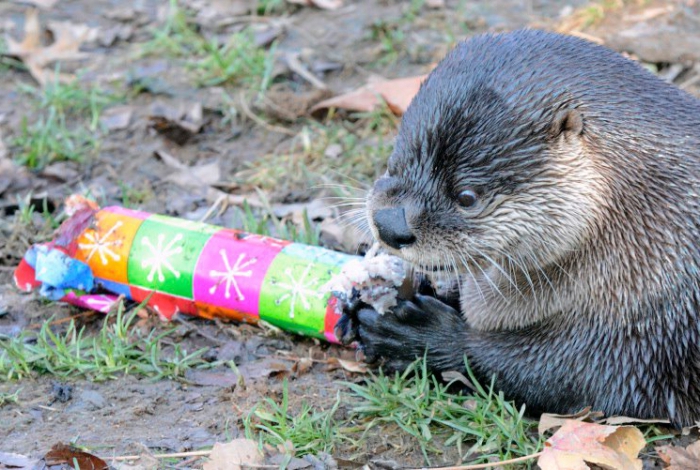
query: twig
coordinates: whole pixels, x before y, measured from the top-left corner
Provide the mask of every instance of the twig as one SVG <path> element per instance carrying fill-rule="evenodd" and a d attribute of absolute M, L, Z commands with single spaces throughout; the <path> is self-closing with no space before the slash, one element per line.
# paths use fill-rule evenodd
<path fill-rule="evenodd" d="M 316 77 L 300 62 L 298 53 L 288 53 L 285 57 L 288 67 L 294 72 L 310 83 L 314 87 L 322 90 L 326 90 L 328 89 L 327 85 Z"/>
<path fill-rule="evenodd" d="M 189 458 L 188 458 L 179 463 L 175 465 L 174 464 L 174 468 L 181 468 L 186 467 L 190 465 L 203 457 L 204 456 L 194 456 Z"/>
<path fill-rule="evenodd" d="M 161 454 L 151 454 L 150 457 L 157 459 L 178 458 L 205 457 L 211 456 L 212 450 L 203 450 L 201 451 L 194 451 L 173 453 Z M 236 466 L 251 468 L 280 468 L 276 465 L 270 465 L 246 463 L 237 463 Z M 136 460 L 140 458 L 140 455 L 128 455 L 126 456 L 117 456 L 106 458 L 107 460 L 114 461 L 125 461 Z"/>
<path fill-rule="evenodd" d="M 161 454 L 153 454 L 149 456 L 157 459 L 176 458 L 181 458 L 199 456 L 197 457 L 205 456 L 209 456 L 213 450 L 203 450 L 199 451 L 194 451 L 173 453 Z M 136 460 L 140 458 L 140 455 L 127 455 L 125 456 L 116 456 L 108 458 L 108 460 L 115 461 L 123 461 Z"/>
<path fill-rule="evenodd" d="M 296 133 L 285 128 L 269 124 L 259 117 L 252 112 L 248 106 L 242 91 L 239 96 L 239 99 L 241 110 L 245 116 L 252 120 L 259 125 L 270 131 L 280 133 L 291 136 L 295 136 Z"/>
<path fill-rule="evenodd" d="M 604 39 L 601 38 L 578 30 L 574 30 L 567 32 L 567 34 L 585 39 L 587 40 L 601 45 L 605 43 Z"/>
<path fill-rule="evenodd" d="M 503 466 L 526 461 L 539 457 L 544 452 L 539 452 L 521 457 L 492 463 L 471 465 L 463 465 L 457 466 L 421 468 L 411 469 L 409 470 L 477 470 Z"/>
<path fill-rule="evenodd" d="M 700 82 L 700 67 L 695 66 L 693 69 L 696 73 L 696 75 L 678 84 L 678 87 L 685 90 L 689 88 L 699 82 Z"/>
<path fill-rule="evenodd" d="M 338 358 L 326 359 L 317 359 L 310 357 L 303 357 L 283 354 L 280 350 L 277 353 L 278 356 L 288 360 L 295 361 L 300 361 L 306 359 L 308 359 L 315 363 L 329 364 L 333 364 L 336 362 L 332 360 Z"/>
<path fill-rule="evenodd" d="M 91 310 L 72 315 L 71 316 L 49 322 L 49 326 L 57 325 L 74 320 L 81 317 L 92 316 L 98 312 Z M 33 323 L 28 326 L 29 329 L 33 329 L 40 328 L 45 324 L 43 323 Z"/>

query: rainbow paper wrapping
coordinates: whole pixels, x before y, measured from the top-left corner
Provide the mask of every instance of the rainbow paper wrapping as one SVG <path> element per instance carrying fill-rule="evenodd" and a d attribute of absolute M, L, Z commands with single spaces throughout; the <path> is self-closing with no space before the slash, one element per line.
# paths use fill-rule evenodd
<path fill-rule="evenodd" d="M 168 319 L 179 312 L 210 318 L 221 317 L 254 323 L 261 319 L 287 330 L 336 342 L 333 330 L 340 314 L 335 309 L 335 298 L 322 287 L 349 261 L 356 257 L 316 247 L 185 220 L 116 207 L 93 211 L 94 215 L 72 239 L 54 242 L 27 254 L 15 273 L 15 282 L 26 291 L 41 285 L 41 273 L 48 269 L 37 264 L 46 263 L 44 255 L 47 250 L 55 250 L 65 259 L 57 264 L 69 271 L 76 270 L 85 263 L 94 277 L 94 285 L 107 293 L 94 294 L 84 287 L 88 282 L 59 291 L 61 300 L 98 311 L 108 311 L 119 294 L 139 302 L 145 300 L 163 317 Z M 57 269 L 54 262 L 48 270 Z"/>

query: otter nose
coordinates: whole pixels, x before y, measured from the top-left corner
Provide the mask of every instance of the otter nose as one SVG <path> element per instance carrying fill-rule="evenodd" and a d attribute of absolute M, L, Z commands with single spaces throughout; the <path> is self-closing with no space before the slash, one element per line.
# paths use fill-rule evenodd
<path fill-rule="evenodd" d="M 406 221 L 405 212 L 403 208 L 392 208 L 388 209 L 382 209 L 375 212 L 373 217 L 375 226 L 376 226 L 380 240 L 392 248 L 399 249 L 413 244 L 416 240 L 416 238 L 411 231 Z"/>

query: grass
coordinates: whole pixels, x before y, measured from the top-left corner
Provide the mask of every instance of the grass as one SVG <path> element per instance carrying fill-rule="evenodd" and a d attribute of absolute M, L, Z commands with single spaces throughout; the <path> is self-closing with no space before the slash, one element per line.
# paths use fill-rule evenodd
<path fill-rule="evenodd" d="M 398 433 L 408 435 L 421 450 L 426 463 L 430 464 L 430 456 L 440 454 L 444 446 L 455 446 L 462 458 L 471 463 L 486 463 L 495 458 L 500 460 L 529 455 L 541 449 L 542 441 L 537 435 L 535 422 L 523 418 L 524 409 L 517 408 L 491 387 L 483 388 L 470 376 L 472 383 L 476 384 L 476 391 L 472 396 L 453 392 L 450 384 L 442 383 L 427 372 L 425 361 L 418 361 L 402 374 L 388 376 L 381 373 L 369 376 L 364 383 L 347 383 L 348 393 L 338 396 L 331 407 L 325 410 L 302 402 L 295 412 L 291 411 L 288 388 L 285 382 L 280 403 L 268 397 L 253 408 L 243 420 L 247 437 L 256 438 L 263 444 L 271 444 L 297 455 L 309 453 L 330 452 L 341 447 L 358 449 L 371 436 L 386 436 Z M 340 413 L 341 402 L 346 409 Z"/>
<path fill-rule="evenodd" d="M 401 55 L 407 53 L 407 32 L 410 28 L 412 24 L 420 15 L 421 10 L 425 4 L 425 0 L 413 0 L 405 3 L 403 12 L 399 17 L 375 20 L 370 26 L 367 38 L 380 43 L 382 55 L 377 61 L 375 65 L 380 66 L 385 66 L 395 63 Z"/>
<path fill-rule="evenodd" d="M 66 116 L 58 113 L 52 108 L 45 115 L 41 116 L 34 122 L 30 124 L 25 116 L 22 123 L 20 136 L 13 138 L 12 145 L 19 147 L 17 162 L 32 169 L 40 169 L 51 163 L 59 161 L 83 161 L 87 155 L 94 153 L 98 149 L 99 141 L 90 133 L 83 129 L 70 129 L 67 124 Z"/>
<path fill-rule="evenodd" d="M 206 349 L 188 352 L 177 343 L 166 351 L 163 347 L 163 339 L 173 331 L 167 330 L 159 333 L 153 330 L 146 335 L 133 325 L 138 307 L 127 314 L 121 302 L 115 312 L 106 317 L 100 330 L 96 335 L 88 335 L 84 327 L 79 329 L 72 320 L 64 333 L 54 333 L 50 321 L 45 322 L 37 334 L 26 329 L 17 337 L 0 340 L 0 376 L 8 380 L 21 379 L 36 374 L 48 374 L 59 377 L 83 377 L 93 381 L 102 381 L 130 374 L 155 378 L 180 378 L 188 368 L 212 366 L 201 358 Z"/>
<path fill-rule="evenodd" d="M 257 0 L 255 9 L 257 14 L 260 15 L 267 16 L 276 14 L 280 14 L 288 11 L 290 7 L 289 3 L 285 0 Z"/>
<path fill-rule="evenodd" d="M 181 7 L 178 0 L 169 0 L 170 11 L 164 26 L 152 30 L 152 39 L 141 46 L 140 55 L 157 55 L 183 59 L 187 68 L 194 72 L 197 81 L 200 86 L 212 86 L 226 84 L 242 85 L 261 94 L 269 85 L 271 78 L 275 45 L 269 50 L 256 45 L 253 33 L 249 28 L 232 35 L 225 44 L 219 44 L 216 39 L 208 39 L 202 35 L 186 9 Z M 263 9 L 276 8 L 276 1 L 268 0 L 259 4 Z"/>
<path fill-rule="evenodd" d="M 0 392 L 0 408 L 6 405 L 11 404 L 15 404 L 19 403 L 19 395 L 21 388 L 12 393 L 6 392 Z"/>
<path fill-rule="evenodd" d="M 239 211 L 241 222 L 241 230 L 250 233 L 273 237 L 316 246 L 320 245 L 320 226 L 312 222 L 304 209 L 302 216 L 302 226 L 298 226 L 293 222 L 288 220 L 284 221 L 275 216 L 272 206 L 264 193 L 261 191 L 258 193 L 263 204 L 263 208 L 255 210 L 246 201 Z"/>
<path fill-rule="evenodd" d="M 5 241 L 5 252 L 12 264 L 19 261 L 29 246 L 34 243 L 46 242 L 52 238 L 56 229 L 64 218 L 64 214 L 54 214 L 50 211 L 48 199 L 44 198 L 39 200 L 29 193 L 23 197 L 16 196 L 17 208 L 10 224 L 10 232 Z"/>
<path fill-rule="evenodd" d="M 99 125 L 99 119 L 103 110 L 110 105 L 122 101 L 123 97 L 87 84 L 83 84 L 76 81 L 69 83 L 61 83 L 56 81 L 43 88 L 39 88 L 24 84 L 20 84 L 20 91 L 34 99 L 38 109 L 52 111 L 61 116 L 82 117 L 87 120 L 89 129 L 93 131 L 97 130 Z"/>
<path fill-rule="evenodd" d="M 200 55 L 206 52 L 206 42 L 203 37 L 199 34 L 195 25 L 191 20 L 187 10 L 180 7 L 178 0 L 169 0 L 169 12 L 165 24 L 161 27 L 156 27 L 152 29 L 152 39 L 142 45 L 141 51 L 141 55 L 164 55 L 171 58 L 186 57 L 194 55 Z"/>
<path fill-rule="evenodd" d="M 351 115 L 349 120 L 337 121 L 330 116 L 326 124 L 313 121 L 308 121 L 286 150 L 278 151 L 260 157 L 248 163 L 245 169 L 234 175 L 234 181 L 241 185 L 250 185 L 269 191 L 288 191 L 332 184 L 359 184 L 367 186 L 383 173 L 386 160 L 393 149 L 393 139 L 399 120 L 384 107 L 367 113 L 358 113 Z M 328 158 L 323 154 L 332 145 L 340 145 L 343 151 L 337 159 Z"/>
<path fill-rule="evenodd" d="M 469 377 L 476 389 L 473 396 L 450 392 L 450 384 L 443 384 L 427 372 L 424 360 L 415 363 L 403 373 L 390 376 L 382 374 L 374 375 L 364 384 L 347 384 L 356 400 L 351 411 L 366 423 L 368 430 L 377 427 L 394 426 L 412 437 L 419 446 L 425 458 L 429 463 L 429 453 L 439 453 L 440 449 L 434 445 L 438 436 L 443 445 L 456 445 L 463 459 L 472 463 L 487 463 L 490 458 L 506 459 L 528 455 L 538 451 L 543 444 L 536 434 L 536 423 L 523 417 L 524 408 L 518 409 L 491 386 L 487 388 L 481 387 L 469 371 Z M 468 448 L 463 447 L 465 442 L 469 444 Z"/>
<path fill-rule="evenodd" d="M 121 205 L 126 208 L 137 209 L 142 204 L 154 196 L 153 189 L 145 184 L 138 188 L 127 182 L 119 180 L 117 184 L 121 192 Z"/>
<path fill-rule="evenodd" d="M 39 116 L 31 122 L 25 117 L 22 122 L 20 134 L 13 139 L 12 144 L 18 148 L 17 162 L 33 169 L 40 169 L 51 163 L 59 161 L 82 161 L 87 157 L 96 153 L 99 147 L 99 119 L 104 108 L 111 104 L 121 101 L 122 97 L 76 81 L 66 84 L 55 81 L 42 88 L 25 85 L 20 85 L 20 90 L 31 98 Z"/>
<path fill-rule="evenodd" d="M 243 85 L 251 89 L 261 92 L 269 87 L 274 59 L 275 44 L 269 51 L 256 45 L 253 34 L 250 30 L 245 30 L 231 36 L 225 45 L 220 46 L 214 42 L 209 42 L 205 49 L 206 55 L 191 65 L 198 72 L 200 84 L 204 86 L 213 86 L 227 83 Z"/>
<path fill-rule="evenodd" d="M 255 405 L 243 420 L 246 437 L 251 438 L 257 437 L 259 442 L 286 449 L 290 454 L 298 456 L 309 454 L 315 455 L 321 452 L 329 453 L 334 451 L 340 444 L 351 440 L 346 431 L 335 416 L 341 403 L 341 397 L 339 393 L 332 407 L 327 410 L 318 410 L 316 406 L 303 401 L 295 413 L 290 410 L 288 384 L 285 378 L 283 386 L 282 399 L 280 404 L 270 398 L 265 398 L 262 402 Z"/>

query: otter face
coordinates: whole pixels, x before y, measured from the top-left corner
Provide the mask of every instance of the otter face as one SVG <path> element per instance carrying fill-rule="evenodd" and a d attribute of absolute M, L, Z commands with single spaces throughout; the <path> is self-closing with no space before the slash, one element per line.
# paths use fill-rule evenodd
<path fill-rule="evenodd" d="M 567 102 L 554 104 L 541 100 L 515 103 L 488 87 L 473 87 L 460 101 L 445 91 L 450 85 L 434 80 L 424 86 L 405 116 L 386 174 L 376 182 L 367 199 L 367 213 L 372 234 L 389 250 L 425 271 L 443 271 L 488 277 L 489 285 L 505 280 L 513 285 L 517 270 L 526 276 L 529 270 L 542 268 L 576 251 L 594 225 L 605 190 L 594 161 L 588 153 L 583 113 Z"/>

